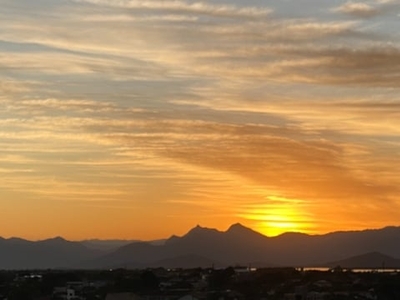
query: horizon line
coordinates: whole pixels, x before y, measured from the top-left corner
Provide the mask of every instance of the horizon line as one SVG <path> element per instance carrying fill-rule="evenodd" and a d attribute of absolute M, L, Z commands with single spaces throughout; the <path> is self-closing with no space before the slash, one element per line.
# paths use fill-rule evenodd
<path fill-rule="evenodd" d="M 52 240 L 61 239 L 65 241 L 72 242 L 82 242 L 97 241 L 134 242 L 148 242 L 165 241 L 173 237 L 177 237 L 180 238 L 188 234 L 193 230 L 197 228 L 208 230 L 212 230 L 216 231 L 220 233 L 225 233 L 229 231 L 233 226 L 238 225 L 242 227 L 255 232 L 268 238 L 276 238 L 288 234 L 301 234 L 311 236 L 321 236 L 335 233 L 356 232 L 370 231 L 387 229 L 388 228 L 399 228 L 400 225 L 387 225 L 382 227 L 372 228 L 367 228 L 356 230 L 338 230 L 315 234 L 298 231 L 289 231 L 279 234 L 275 236 L 268 236 L 250 227 L 244 225 L 238 222 L 231 225 L 225 230 L 220 230 L 216 228 L 208 227 L 203 226 L 198 224 L 196 226 L 192 227 L 184 234 L 180 236 L 172 234 L 168 237 L 151 239 L 147 240 L 132 238 L 104 238 L 90 237 L 82 239 L 72 239 L 66 238 L 61 235 L 57 235 L 52 237 L 36 239 L 32 239 L 21 237 L 15 236 L 11 236 L 7 237 L 0 235 L 0 240 L 13 240 L 13 239 L 26 241 L 31 242 L 42 242 Z"/>

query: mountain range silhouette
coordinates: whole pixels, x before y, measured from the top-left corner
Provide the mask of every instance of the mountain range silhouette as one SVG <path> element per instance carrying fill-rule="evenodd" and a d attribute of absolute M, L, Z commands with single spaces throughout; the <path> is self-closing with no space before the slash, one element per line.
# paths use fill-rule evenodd
<path fill-rule="evenodd" d="M 254 267 L 281 267 L 285 266 L 300 267 L 327 267 L 339 265 L 352 268 L 396 268 L 400 267 L 398 256 L 400 252 L 400 227 L 389 227 L 371 230 L 334 232 L 322 235 L 310 235 L 302 233 L 287 233 L 274 237 L 267 237 L 240 224 L 235 224 L 225 231 L 197 226 L 192 229 L 182 236 L 172 236 L 164 241 L 103 241 L 95 240 L 76 242 L 66 240 L 60 237 L 36 242 L 15 238 L 8 239 L 0 238 L 0 269 L 45 269 L 54 268 L 90 269 L 165 267 L 167 268 L 222 267 L 237 265 L 250 265 Z"/>

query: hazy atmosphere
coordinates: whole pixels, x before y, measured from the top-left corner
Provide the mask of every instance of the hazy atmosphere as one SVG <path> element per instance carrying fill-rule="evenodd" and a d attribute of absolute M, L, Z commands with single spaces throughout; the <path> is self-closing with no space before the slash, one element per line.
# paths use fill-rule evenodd
<path fill-rule="evenodd" d="M 197 224 L 224 230 L 238 221 L 270 237 L 290 230 L 319 235 L 330 231 L 377 228 L 400 223 L 400 0 L 345 1 L 339 0 L 230 0 L 187 1 L 173 0 L 0 0 L 0 237 L 18 236 L 35 240 L 59 235 L 74 240 L 89 238 L 156 239 L 184 233 Z"/>

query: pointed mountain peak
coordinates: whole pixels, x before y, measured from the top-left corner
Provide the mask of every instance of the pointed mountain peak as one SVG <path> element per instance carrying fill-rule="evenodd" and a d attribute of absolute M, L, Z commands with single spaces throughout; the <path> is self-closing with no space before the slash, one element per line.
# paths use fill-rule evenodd
<path fill-rule="evenodd" d="M 240 223 L 236 223 L 232 225 L 231 225 L 227 231 L 227 232 L 234 231 L 247 231 L 251 230 L 250 228 L 246 227 Z"/>
<path fill-rule="evenodd" d="M 179 240 L 180 238 L 180 237 L 176 235 L 172 235 L 171 237 L 167 239 L 165 243 L 168 244 L 173 243 Z"/>
<path fill-rule="evenodd" d="M 211 237 L 215 237 L 217 235 L 221 233 L 221 232 L 216 229 L 208 228 L 197 225 L 191 229 L 185 234 L 182 236 L 178 236 L 174 235 L 169 238 L 166 242 L 166 244 L 171 244 L 185 240 L 200 239 L 198 238 L 202 239 Z"/>
<path fill-rule="evenodd" d="M 42 242 L 49 243 L 61 243 L 68 242 L 67 240 L 62 237 L 58 236 L 56 237 L 44 240 L 40 241 Z"/>
<path fill-rule="evenodd" d="M 58 241 L 67 241 L 63 238 L 64 237 L 59 236 L 55 237 L 49 240 Z"/>
<path fill-rule="evenodd" d="M 199 225 L 197 225 L 191 229 L 190 229 L 188 233 L 194 232 L 198 232 L 208 229 L 204 227 L 202 227 L 202 226 L 198 224 Z"/>
<path fill-rule="evenodd" d="M 236 223 L 236 224 L 231 225 L 227 231 L 226 232 L 226 233 L 235 234 L 247 234 L 252 233 L 261 234 L 257 232 L 250 228 L 245 226 L 240 223 Z"/>
<path fill-rule="evenodd" d="M 263 240 L 267 238 L 269 238 L 268 237 L 259 232 L 256 231 L 251 228 L 245 226 L 240 223 L 236 223 L 236 224 L 231 225 L 227 231 L 224 233 L 231 238 L 238 239 L 252 239 Z"/>
<path fill-rule="evenodd" d="M 191 229 L 185 236 L 197 235 L 201 234 L 212 233 L 218 233 L 220 232 L 216 229 L 209 228 L 200 226 L 201 225 L 197 225 L 197 226 Z"/>
<path fill-rule="evenodd" d="M 197 230 L 204 229 L 204 227 L 200 226 L 202 225 L 197 224 L 196 227 L 192 228 Z"/>

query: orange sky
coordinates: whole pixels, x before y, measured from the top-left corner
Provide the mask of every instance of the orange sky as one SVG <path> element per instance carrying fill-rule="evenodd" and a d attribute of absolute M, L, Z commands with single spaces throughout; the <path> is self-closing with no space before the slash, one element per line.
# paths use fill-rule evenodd
<path fill-rule="evenodd" d="M 338 230 L 349 230 L 399 225 L 400 215 L 400 77 L 400 37 L 397 30 L 399 2 L 389 0 L 372 0 L 359 2 L 306 0 L 301 5 L 295 1 L 224 1 L 92 0 L 54 1 L 1 0 L 0 18 L 0 236 L 38 239 L 59 236 L 74 240 L 93 238 L 154 239 L 183 234 L 198 224 L 223 230 L 236 221 L 270 236 L 289 231 L 299 231 L 315 234 Z"/>

